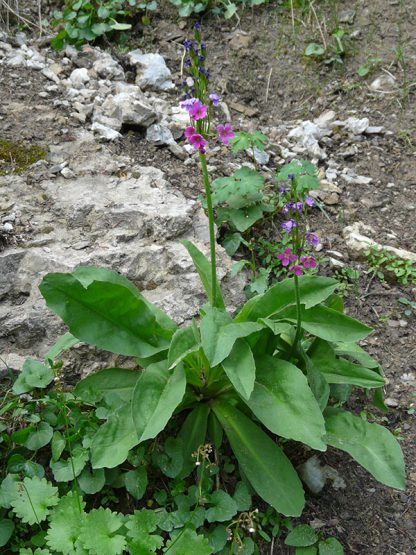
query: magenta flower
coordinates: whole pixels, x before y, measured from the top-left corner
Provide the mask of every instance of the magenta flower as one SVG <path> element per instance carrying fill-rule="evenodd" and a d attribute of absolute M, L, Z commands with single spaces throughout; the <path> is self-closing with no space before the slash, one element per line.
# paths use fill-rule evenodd
<path fill-rule="evenodd" d="M 293 254 L 290 248 L 286 248 L 284 252 L 277 255 L 277 259 L 278 258 L 281 260 L 282 266 L 286 267 L 287 266 L 292 262 L 296 261 L 297 258 L 295 254 Z"/>
<path fill-rule="evenodd" d="M 289 271 L 293 273 L 297 276 L 301 276 L 302 274 L 302 268 L 300 265 L 296 265 L 296 264 L 289 268 Z"/>
<path fill-rule="evenodd" d="M 180 105 L 181 109 L 185 109 L 189 112 L 192 106 L 197 102 L 199 102 L 200 101 L 196 98 L 191 98 L 183 101 Z"/>
<path fill-rule="evenodd" d="M 306 235 L 306 240 L 309 245 L 316 246 L 319 244 L 319 239 L 316 234 L 312 232 L 308 232 Z"/>
<path fill-rule="evenodd" d="M 195 150 L 199 150 L 201 153 L 205 153 L 205 147 L 207 143 L 207 141 L 199 134 L 195 133 L 188 138 L 189 142 L 194 148 Z"/>
<path fill-rule="evenodd" d="M 199 100 L 196 100 L 190 107 L 188 111 L 191 119 L 193 120 L 197 120 L 205 118 L 207 114 L 208 107 Z"/>
<path fill-rule="evenodd" d="M 296 223 L 295 220 L 291 219 L 286 222 L 282 223 L 281 226 L 285 231 L 289 233 L 296 227 Z"/>
<path fill-rule="evenodd" d="M 190 126 L 187 126 L 185 130 L 184 135 L 188 140 L 194 135 L 196 134 L 196 131 L 194 127 Z"/>
<path fill-rule="evenodd" d="M 317 267 L 317 263 L 315 258 L 311 256 L 301 256 L 300 260 L 302 263 L 304 268 L 306 269 L 311 268 L 315 268 Z"/>
<path fill-rule="evenodd" d="M 209 98 L 212 102 L 215 107 L 219 105 L 220 99 L 219 95 L 215 93 L 211 93 L 209 96 Z"/>
<path fill-rule="evenodd" d="M 233 132 L 232 127 L 230 123 L 225 123 L 227 124 L 221 125 L 221 124 L 217 126 L 218 134 L 219 134 L 219 138 L 223 144 L 228 145 L 229 145 L 229 140 L 235 137 L 235 133 Z"/>

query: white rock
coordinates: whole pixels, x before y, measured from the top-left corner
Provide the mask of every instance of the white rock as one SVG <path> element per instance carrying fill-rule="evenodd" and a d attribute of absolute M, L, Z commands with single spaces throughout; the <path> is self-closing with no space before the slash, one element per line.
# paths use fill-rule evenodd
<path fill-rule="evenodd" d="M 98 134 L 102 139 L 108 140 L 110 141 L 115 139 L 121 137 L 121 134 L 115 130 L 111 128 L 101 124 L 97 122 L 94 122 L 91 127 L 91 130 Z"/>
<path fill-rule="evenodd" d="M 372 81 L 369 87 L 372 91 L 378 92 L 391 91 L 397 87 L 395 78 L 388 74 L 382 74 Z"/>
<path fill-rule="evenodd" d="M 360 176 L 355 173 L 352 169 L 348 168 L 344 168 L 343 172 L 339 176 L 349 184 L 363 185 L 367 185 L 373 182 L 372 178 L 364 176 Z"/>
<path fill-rule="evenodd" d="M 72 72 L 69 78 L 70 81 L 72 86 L 76 89 L 82 89 L 85 85 L 87 83 L 90 81 L 90 77 L 86 68 L 77 68 L 72 71 Z"/>
<path fill-rule="evenodd" d="M 160 124 L 154 124 L 149 126 L 146 132 L 146 139 L 150 142 L 158 146 L 163 145 L 168 145 L 175 141 L 171 131 L 166 125 Z"/>
<path fill-rule="evenodd" d="M 7 222 L 3 224 L 3 230 L 7 232 L 9 232 L 13 231 L 14 228 L 12 224 L 13 223 Z"/>
<path fill-rule="evenodd" d="M 136 84 L 138 85 L 144 90 L 148 88 L 165 91 L 173 89 L 175 86 L 171 79 L 171 73 L 167 66 L 163 57 L 159 54 L 150 53 L 148 54 L 144 54 L 138 49 L 131 51 L 128 55 L 128 57 L 130 64 L 136 66 L 137 75 L 136 78 Z"/>
<path fill-rule="evenodd" d="M 361 119 L 353 117 L 349 117 L 345 122 L 345 126 L 347 130 L 351 132 L 355 135 L 359 135 L 365 132 L 369 126 L 369 119 L 367 118 L 363 118 Z"/>
<path fill-rule="evenodd" d="M 106 79 L 124 81 L 125 77 L 124 71 L 120 64 L 109 55 L 104 55 L 104 56 L 95 61 L 92 68 L 100 77 Z"/>
<path fill-rule="evenodd" d="M 41 73 L 48 79 L 58 84 L 60 83 L 60 79 L 59 78 L 52 70 L 47 67 L 43 69 L 42 69 Z"/>

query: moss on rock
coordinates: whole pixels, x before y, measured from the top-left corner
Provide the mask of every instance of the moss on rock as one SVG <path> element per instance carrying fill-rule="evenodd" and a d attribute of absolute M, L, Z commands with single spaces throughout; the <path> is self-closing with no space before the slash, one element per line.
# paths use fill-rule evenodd
<path fill-rule="evenodd" d="M 31 165 L 39 160 L 46 159 L 47 151 L 38 145 L 26 145 L 22 143 L 0 139 L 0 175 L 13 174 L 20 174 L 29 168 Z"/>

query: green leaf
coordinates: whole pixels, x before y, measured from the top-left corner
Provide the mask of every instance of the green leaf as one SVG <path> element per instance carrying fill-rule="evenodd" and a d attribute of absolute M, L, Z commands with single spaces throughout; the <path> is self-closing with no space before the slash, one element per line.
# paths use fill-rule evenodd
<path fill-rule="evenodd" d="M 173 478 L 177 477 L 183 468 L 183 447 L 182 440 L 172 437 L 168 437 L 163 446 L 163 450 L 155 449 L 153 452 L 152 460 L 166 476 Z"/>
<path fill-rule="evenodd" d="M 169 369 L 173 368 L 189 354 L 200 349 L 200 340 L 199 340 L 197 328 L 193 324 L 185 328 L 179 328 L 173 335 L 169 349 L 168 356 L 168 361 Z"/>
<path fill-rule="evenodd" d="M 124 482 L 127 490 L 136 500 L 140 500 L 142 498 L 146 491 L 148 483 L 147 471 L 145 466 L 141 466 L 133 470 L 129 471 L 124 474 Z"/>
<path fill-rule="evenodd" d="M 213 552 L 205 536 L 199 535 L 193 530 L 187 527 L 183 532 L 179 532 L 178 536 L 168 541 L 166 547 L 163 551 L 164 553 L 169 552 L 169 555 L 188 555 L 192 554 L 205 555 L 209 555 Z"/>
<path fill-rule="evenodd" d="M 49 517 L 49 525 L 46 536 L 46 542 L 49 548 L 64 555 L 74 555 L 81 550 L 77 551 L 77 542 L 80 529 L 86 514 L 82 511 L 85 507 L 85 502 L 76 493 L 71 491 L 65 496 L 61 498 Z"/>
<path fill-rule="evenodd" d="M 144 509 L 139 510 L 141 511 L 135 511 L 133 515 L 129 515 L 125 523 L 125 527 L 127 528 L 127 536 L 129 539 L 129 547 L 133 555 L 150 555 L 163 545 L 164 542 L 162 537 L 158 535 L 152 534 L 157 528 L 159 517 L 157 512 Z"/>
<path fill-rule="evenodd" d="M 74 394 L 79 397 L 85 402 L 90 403 L 95 403 L 103 398 L 105 399 L 113 395 L 117 395 L 127 403 L 131 400 L 134 388 L 141 375 L 140 372 L 123 368 L 107 368 L 91 374 L 79 382 L 77 384 L 74 390 Z"/>
<path fill-rule="evenodd" d="M 55 431 L 53 434 L 51 443 L 52 459 L 53 461 L 57 461 L 60 457 L 65 447 L 66 443 L 66 441 L 63 435 L 59 431 Z"/>
<path fill-rule="evenodd" d="M 191 455 L 196 452 L 199 447 L 205 444 L 206 433 L 207 429 L 207 421 L 210 410 L 209 405 L 202 403 L 200 403 L 189 413 L 182 426 L 177 437 L 181 441 L 182 449 L 182 456 L 183 466 L 178 478 L 183 478 L 189 475 L 195 466 L 195 460 Z"/>
<path fill-rule="evenodd" d="M 215 179 L 211 184 L 212 194 L 212 202 L 214 207 L 222 206 L 224 205 L 228 208 L 233 209 L 237 209 L 247 208 L 263 200 L 263 194 L 261 190 L 264 184 L 264 178 L 260 173 L 245 166 L 243 166 L 230 177 L 224 177 Z"/>
<path fill-rule="evenodd" d="M 217 208 L 217 214 L 216 223 L 218 224 L 230 222 L 238 231 L 242 233 L 246 231 L 257 221 L 263 217 L 263 206 L 258 204 L 252 206 L 244 207 L 239 209 L 225 208 Z"/>
<path fill-rule="evenodd" d="M 253 354 L 249 345 L 246 340 L 241 338 L 236 340 L 230 354 L 222 363 L 222 366 L 227 376 L 236 390 L 242 397 L 245 400 L 249 399 L 253 391 L 256 372 L 256 368 Z"/>
<path fill-rule="evenodd" d="M 325 434 L 325 422 L 318 404 L 309 386 L 306 378 L 300 369 L 288 362 L 268 356 L 264 356 L 256 360 L 256 382 L 252 393 L 249 399 L 245 401 L 256 416 L 269 430 L 280 436 L 302 442 L 311 447 L 322 451 L 326 451 L 326 445 L 322 439 Z"/>
<path fill-rule="evenodd" d="M 5 520 L 4 518 L 0 520 L 0 547 L 1 547 L 5 546 L 11 537 L 13 533 L 14 529 L 14 524 L 12 520 L 6 519 Z"/>
<path fill-rule="evenodd" d="M 250 320 L 255 321 L 259 318 L 266 318 L 270 317 L 279 311 L 289 306 L 296 304 L 296 300 L 293 279 L 288 278 L 267 289 L 266 293 L 252 298 L 241 309 L 234 321 L 239 322 Z M 339 285 L 337 280 L 330 278 L 314 276 L 302 276 L 298 278 L 301 299 L 301 303 L 308 309 L 322 302 L 330 296 Z"/>
<path fill-rule="evenodd" d="M 49 513 L 49 507 L 57 504 L 59 500 L 58 495 L 58 488 L 53 486 L 43 478 L 41 479 L 37 477 L 26 478 L 21 482 L 14 482 L 15 489 L 13 499 L 9 502 L 17 517 L 21 519 L 24 523 L 31 525 L 46 519 Z"/>
<path fill-rule="evenodd" d="M 17 489 L 19 481 L 19 477 L 17 475 L 9 473 L 3 480 L 1 484 L 0 491 L 0 507 L 8 509 L 11 507 L 11 502 L 16 496 Z"/>
<path fill-rule="evenodd" d="M 15 394 L 18 395 L 29 392 L 35 388 L 45 388 L 54 379 L 54 374 L 52 369 L 39 362 L 34 359 L 29 358 L 25 360 L 22 370 L 14 384 L 12 389 Z"/>
<path fill-rule="evenodd" d="M 316 43 L 312 42 L 313 43 L 309 43 L 305 50 L 305 55 L 309 57 L 319 57 L 325 54 L 325 49 L 320 45 Z"/>
<path fill-rule="evenodd" d="M 88 494 L 94 494 L 99 492 L 104 487 L 105 483 L 105 472 L 102 468 L 91 471 L 85 466 L 81 473 L 78 477 L 78 484 L 82 491 Z"/>
<path fill-rule="evenodd" d="M 318 537 L 313 528 L 308 525 L 304 524 L 296 527 L 290 532 L 285 540 L 285 544 L 290 546 L 297 547 L 304 547 L 311 546 L 318 541 Z"/>
<path fill-rule="evenodd" d="M 58 482 L 68 482 L 74 480 L 80 474 L 89 458 L 88 451 L 81 447 L 77 447 L 72 451 L 72 455 L 66 460 L 60 460 L 54 463 L 51 459 L 50 465 L 54 478 Z"/>
<path fill-rule="evenodd" d="M 93 437 L 90 449 L 91 453 L 91 461 L 93 469 L 102 468 L 113 468 L 124 462 L 128 455 L 129 451 L 139 443 L 132 416 L 130 404 L 126 404 L 120 409 L 110 414 L 106 423 L 99 428 Z"/>
<path fill-rule="evenodd" d="M 110 11 L 107 7 L 103 6 L 99 6 L 97 10 L 97 14 L 98 18 L 105 20 L 110 16 Z"/>
<path fill-rule="evenodd" d="M 214 553 L 220 552 L 226 546 L 228 539 L 228 532 L 226 526 L 222 525 L 217 525 L 210 530 L 205 532 L 205 534 L 212 549 Z"/>
<path fill-rule="evenodd" d="M 36 451 L 41 448 L 48 444 L 51 440 L 53 435 L 53 428 L 46 422 L 41 421 L 39 424 L 35 425 L 26 440 L 23 444 L 28 450 Z"/>
<path fill-rule="evenodd" d="M 159 432 L 163 430 L 176 408 L 181 402 L 185 392 L 186 384 L 186 379 L 184 369 L 180 363 L 172 372 L 168 370 L 167 360 L 151 365 L 144 370 L 134 389 L 132 401 L 132 414 L 136 432 L 140 442 L 156 437 Z"/>
<path fill-rule="evenodd" d="M 311 546 L 307 547 L 299 547 L 295 549 L 295 555 L 317 555 L 318 551 L 318 548 L 314 546 Z"/>
<path fill-rule="evenodd" d="M 402 451 L 396 438 L 385 428 L 377 424 L 368 422 L 347 412 L 331 408 L 326 414 L 327 444 L 347 452 L 362 466 L 367 470 L 380 482 L 391 487 L 401 490 L 405 490 L 405 469 Z"/>
<path fill-rule="evenodd" d="M 130 30 L 132 27 L 132 25 L 127 23 L 123 23 L 115 21 L 114 23 L 110 24 L 110 27 L 114 30 L 121 31 Z"/>
<path fill-rule="evenodd" d="M 279 512 L 287 516 L 299 516 L 304 506 L 304 494 L 301 482 L 297 474 L 289 460 L 277 444 L 246 416 L 235 408 L 225 402 L 218 400 L 211 406 L 222 425 L 241 468 L 256 492 Z"/>
<path fill-rule="evenodd" d="M 328 341 L 342 341 L 351 342 L 358 341 L 366 337 L 372 330 L 372 329 L 358 321 L 335 310 L 322 306 L 316 306 L 309 309 L 301 308 L 301 319 L 303 329 L 310 333 Z M 281 319 L 287 320 L 296 323 L 296 307 L 290 307 L 279 312 L 277 316 Z"/>
<path fill-rule="evenodd" d="M 344 551 L 343 547 L 339 541 L 335 538 L 328 538 L 319 542 L 319 555 L 344 555 Z"/>
<path fill-rule="evenodd" d="M 71 334 L 72 333 L 67 332 L 59 338 L 53 346 L 49 350 L 45 355 L 44 358 L 46 361 L 50 360 L 55 361 L 62 352 L 67 350 L 79 343 L 79 340 Z"/>
<path fill-rule="evenodd" d="M 85 548 L 89 551 L 90 555 L 119 555 L 123 553 L 126 545 L 126 540 L 124 536 L 117 533 L 123 525 L 123 517 L 117 513 L 113 512 L 108 508 L 106 509 L 102 508 L 94 509 L 89 513 L 85 517 L 79 534 L 79 538 Z"/>
<path fill-rule="evenodd" d="M 237 505 L 233 498 L 223 490 L 218 490 L 208 496 L 207 500 L 210 506 L 206 514 L 206 518 L 208 522 L 224 522 L 231 519 L 237 512 Z"/>
<path fill-rule="evenodd" d="M 208 434 L 209 440 L 215 447 L 217 449 L 221 448 L 223 437 L 223 429 L 214 413 L 212 411 L 209 413 L 208 424 Z"/>
<path fill-rule="evenodd" d="M 237 509 L 239 512 L 244 511 L 249 511 L 251 507 L 251 496 L 248 489 L 247 485 L 243 482 L 238 482 L 236 486 L 233 498 L 237 505 Z"/>
<path fill-rule="evenodd" d="M 93 32 L 96 36 L 100 36 L 104 34 L 112 29 L 112 26 L 106 23 L 96 23 L 91 26 L 92 33 Z"/>
<path fill-rule="evenodd" d="M 226 251 L 229 256 L 233 256 L 236 252 L 240 246 L 242 242 L 242 237 L 240 233 L 234 233 L 224 237 L 222 244 L 223 247 Z"/>
<path fill-rule="evenodd" d="M 213 302 L 212 293 L 212 278 L 211 263 L 199 249 L 194 244 L 187 240 L 183 240 L 182 243 L 187 250 L 192 259 L 200 278 L 210 304 L 218 308 L 223 308 L 225 307 L 220 287 L 217 279 L 216 281 L 216 295 L 215 302 Z"/>
<path fill-rule="evenodd" d="M 42 281 L 40 288 L 48 306 L 67 324 L 72 334 L 79 339 L 108 351 L 129 356 L 147 357 L 167 349 L 171 331 L 161 327 L 157 322 L 154 314 L 142 298 L 123 285 L 110 282 L 94 281 L 85 287 L 72 274 L 47 274 Z"/>

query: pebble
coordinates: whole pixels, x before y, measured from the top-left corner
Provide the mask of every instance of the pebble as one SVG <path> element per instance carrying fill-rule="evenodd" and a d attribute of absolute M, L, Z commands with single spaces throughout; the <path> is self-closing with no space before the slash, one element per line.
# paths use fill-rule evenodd
<path fill-rule="evenodd" d="M 384 402 L 385 402 L 385 405 L 391 408 L 396 408 L 399 406 L 399 402 L 396 400 L 392 398 L 386 398 Z"/>
<path fill-rule="evenodd" d="M 7 222 L 3 224 L 3 230 L 7 232 L 10 232 L 14 230 L 13 225 L 9 222 Z"/>

